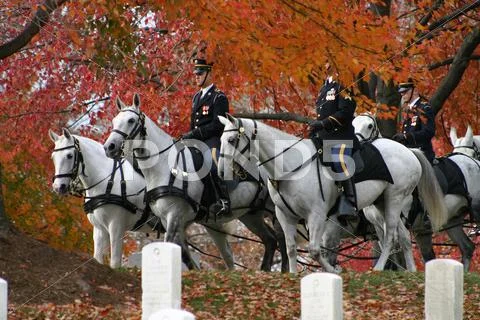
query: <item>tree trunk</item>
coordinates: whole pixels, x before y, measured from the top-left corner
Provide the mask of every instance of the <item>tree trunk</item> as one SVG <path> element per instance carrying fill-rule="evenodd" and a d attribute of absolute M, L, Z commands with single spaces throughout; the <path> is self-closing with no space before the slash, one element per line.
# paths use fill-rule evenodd
<path fill-rule="evenodd" d="M 401 99 L 392 80 L 387 83 L 371 71 L 369 82 L 368 80 L 369 93 L 368 97 L 378 103 L 387 105 L 391 107 L 390 113 L 391 112 L 400 105 L 400 99 Z M 387 137 L 391 137 L 397 132 L 397 119 L 382 119 L 382 114 L 377 114 L 378 118 L 377 122 L 382 136 Z M 377 3 L 369 3 L 369 10 L 379 16 L 390 16 L 391 0 Z"/>
<path fill-rule="evenodd" d="M 2 167 L 0 163 L 0 236 L 6 233 L 10 228 L 10 223 L 6 214 L 4 205 L 3 196 L 3 180 Z"/>

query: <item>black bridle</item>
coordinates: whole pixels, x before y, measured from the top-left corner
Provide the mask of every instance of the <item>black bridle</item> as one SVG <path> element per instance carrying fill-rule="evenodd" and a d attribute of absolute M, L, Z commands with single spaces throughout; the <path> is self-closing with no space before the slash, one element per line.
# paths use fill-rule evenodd
<path fill-rule="evenodd" d="M 480 151 L 478 146 L 477 146 L 474 141 L 471 146 L 469 145 L 463 145 L 455 146 L 454 149 L 460 148 L 464 148 L 471 149 L 474 151 L 473 158 L 478 159 L 480 159 Z"/>
<path fill-rule="evenodd" d="M 368 137 L 364 137 L 361 133 L 356 133 L 354 134 L 362 140 L 359 141 L 368 141 L 370 142 L 378 138 L 379 136 L 380 131 L 379 130 L 378 124 L 375 117 L 367 113 L 363 113 L 365 114 L 361 114 L 358 116 L 364 116 L 370 118 L 373 122 L 373 126 L 372 131 Z"/>
<path fill-rule="evenodd" d="M 234 141 L 230 142 L 234 147 L 234 150 L 237 150 L 240 142 L 240 138 L 244 137 L 247 141 L 246 145 L 243 149 L 239 151 L 239 154 L 244 155 L 247 151 L 249 152 L 250 150 L 251 142 L 255 140 L 258 132 L 257 122 L 253 119 L 254 128 L 251 136 L 249 138 L 245 133 L 245 128 L 242 123 L 241 119 L 238 119 L 238 128 L 224 130 L 224 134 L 226 132 L 237 132 L 238 134 Z M 219 158 L 223 158 L 230 157 L 222 153 L 220 153 Z"/>
<path fill-rule="evenodd" d="M 53 181 L 58 178 L 67 178 L 65 177 L 71 178 L 72 182 L 74 180 L 78 177 L 78 173 L 80 165 L 82 165 L 82 174 L 86 175 L 85 174 L 85 164 L 83 160 L 83 155 L 81 151 L 78 139 L 77 140 L 74 136 L 73 139 L 74 142 L 73 145 L 68 146 L 60 148 L 54 149 L 52 153 L 71 149 L 74 149 L 74 162 L 71 171 L 67 173 L 63 173 L 54 175 L 52 181 Z"/>
<path fill-rule="evenodd" d="M 246 152 L 250 150 L 251 141 L 255 141 L 258 131 L 257 122 L 253 119 L 254 127 L 251 137 L 248 137 L 245 133 L 245 129 L 241 120 L 242 119 L 238 119 L 238 128 L 232 129 L 224 130 L 224 132 L 238 132 L 234 146 L 237 151 L 239 143 L 241 137 L 245 137 L 247 139 L 247 143 L 243 149 L 239 152 L 242 156 Z M 324 150 L 320 149 L 312 155 L 312 157 L 305 162 L 301 164 L 290 172 L 286 174 L 283 178 L 285 178 L 303 168 L 307 165 L 315 160 Z M 273 160 L 279 156 L 285 153 L 292 148 L 297 144 L 304 140 L 304 138 L 301 138 L 285 149 L 281 152 L 262 162 L 258 164 L 258 168 Z M 221 153 L 219 158 L 227 157 L 225 154 Z"/>
<path fill-rule="evenodd" d="M 117 129 L 114 129 L 111 131 L 120 134 L 124 139 L 125 140 L 131 140 L 135 138 L 136 136 L 140 134 L 140 135 L 143 139 L 146 135 L 145 120 L 145 116 L 143 112 L 138 112 L 134 110 L 128 109 L 124 109 L 119 112 L 131 112 L 138 116 L 138 120 L 134 128 L 128 134 Z"/>
<path fill-rule="evenodd" d="M 145 124 L 145 114 L 142 112 L 138 112 L 134 110 L 130 109 L 124 109 L 119 112 L 131 112 L 137 115 L 138 119 L 136 124 L 129 134 L 128 134 L 117 129 L 113 129 L 112 132 L 118 133 L 124 138 L 124 142 L 128 140 L 132 140 L 139 135 L 143 141 L 147 135 Z M 155 154 L 144 156 L 138 156 L 133 154 L 134 159 L 142 160 L 146 160 L 157 155 L 159 155 L 165 152 L 175 145 L 179 141 L 174 141 L 174 142 L 162 150 Z M 136 152 L 134 151 L 139 150 L 143 148 L 135 148 L 131 151 Z M 124 149 L 124 143 L 121 148 Z"/>

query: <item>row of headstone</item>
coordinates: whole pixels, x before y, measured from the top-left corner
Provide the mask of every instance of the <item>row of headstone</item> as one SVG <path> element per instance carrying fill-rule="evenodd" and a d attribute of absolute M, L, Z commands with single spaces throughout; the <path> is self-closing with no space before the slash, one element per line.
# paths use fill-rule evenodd
<path fill-rule="evenodd" d="M 463 318 L 463 265 L 456 261 L 448 259 L 438 259 L 429 261 L 426 265 L 425 276 L 425 320 L 459 320 Z M 343 319 L 343 306 L 342 279 L 337 275 L 326 273 L 313 273 L 301 279 L 301 320 L 339 320 Z"/>
<path fill-rule="evenodd" d="M 157 242 L 146 245 L 142 251 L 142 320 L 191 320 L 195 318 L 192 314 L 181 309 L 181 248 L 175 244 L 164 242 Z M 438 259 L 430 261 L 426 264 L 425 279 L 425 320 L 458 320 L 463 318 L 463 265 L 456 261 L 448 259 Z M 329 273 L 313 273 L 301 279 L 301 320 L 338 320 L 343 319 L 343 300 L 342 277 Z M 6 281 L 5 284 L 5 295 L 1 290 L 0 295 L 2 303 L 6 297 Z"/>

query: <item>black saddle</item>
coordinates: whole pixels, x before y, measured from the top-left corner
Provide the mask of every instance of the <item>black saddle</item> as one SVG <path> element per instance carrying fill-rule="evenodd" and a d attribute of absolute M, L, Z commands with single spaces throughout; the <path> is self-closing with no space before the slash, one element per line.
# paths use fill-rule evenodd
<path fill-rule="evenodd" d="M 467 197 L 468 199 L 469 195 L 464 176 L 461 170 L 456 163 L 447 156 L 445 157 L 435 159 L 437 160 L 433 166 L 435 173 L 444 194 L 455 194 Z"/>
<path fill-rule="evenodd" d="M 363 142 L 360 149 L 355 152 L 352 157 L 355 161 L 356 168 L 355 173 L 353 178 L 356 183 L 368 180 L 383 180 L 393 184 L 393 179 L 390 173 L 380 152 L 372 143 L 368 142 Z"/>

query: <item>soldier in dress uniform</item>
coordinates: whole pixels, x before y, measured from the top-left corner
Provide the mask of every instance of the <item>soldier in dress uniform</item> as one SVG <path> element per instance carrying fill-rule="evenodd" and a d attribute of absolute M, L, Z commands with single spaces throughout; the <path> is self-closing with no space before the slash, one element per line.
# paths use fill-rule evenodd
<path fill-rule="evenodd" d="M 419 94 L 412 79 L 410 79 L 406 82 L 400 83 L 398 91 L 402 97 L 401 101 L 403 109 L 407 116 L 403 119 L 401 132 L 394 135 L 392 139 L 408 147 L 421 149 L 429 161 L 432 163 L 435 157 L 431 140 L 435 134 L 435 122 L 433 110 L 426 100 L 423 99 Z"/>
<path fill-rule="evenodd" d="M 406 116 L 404 118 L 402 122 L 401 131 L 393 136 L 392 139 L 410 148 L 420 148 L 428 160 L 433 163 L 435 156 L 433 149 L 431 140 L 435 134 L 435 122 L 433 110 L 426 100 L 420 96 L 413 81 L 410 77 L 407 82 L 400 83 L 398 91 L 401 95 L 401 106 Z M 431 222 L 420 201 L 417 188 L 412 192 L 413 198 L 411 209 L 408 216 L 408 223 L 412 225 L 412 231 L 416 236 L 417 240 L 420 237 L 424 238 L 423 243 L 431 243 L 428 247 L 433 248 L 431 235 L 432 229 Z M 425 262 L 435 258 L 435 254 L 432 248 L 429 252 L 422 252 Z"/>
<path fill-rule="evenodd" d="M 352 143 L 336 143 L 332 149 L 333 163 L 333 172 L 342 174 L 342 178 L 338 183 L 343 191 L 340 197 L 340 201 L 338 211 L 338 218 L 342 223 L 346 220 L 357 218 L 356 199 L 355 185 L 352 179 L 354 172 L 350 172 L 346 164 L 346 158 L 351 158 L 354 151 L 358 149 L 359 143 L 355 135 L 354 128 L 352 124 L 356 107 L 356 103 L 351 97 L 347 95 L 344 88 L 331 76 L 329 76 L 321 89 L 318 97 L 316 101 L 317 120 L 310 122 L 310 136 L 319 150 L 326 140 L 347 140 Z M 327 72 L 332 72 L 330 65 L 327 62 L 326 66 Z"/>
<path fill-rule="evenodd" d="M 221 143 L 220 138 L 223 132 L 224 125 L 219 121 L 218 116 L 225 116 L 229 111 L 229 103 L 226 95 L 215 86 L 213 80 L 212 68 L 213 64 L 208 62 L 204 59 L 194 59 L 194 71 L 196 83 L 200 89 L 194 96 L 191 117 L 190 131 L 183 135 L 181 139 L 195 139 L 200 140 L 209 146 L 212 151 L 212 155 L 217 161 Z M 213 164 L 210 176 L 220 192 L 218 201 L 210 207 L 210 211 L 220 215 L 230 211 L 230 205 L 229 196 L 225 181 L 218 177 L 216 164 Z"/>

